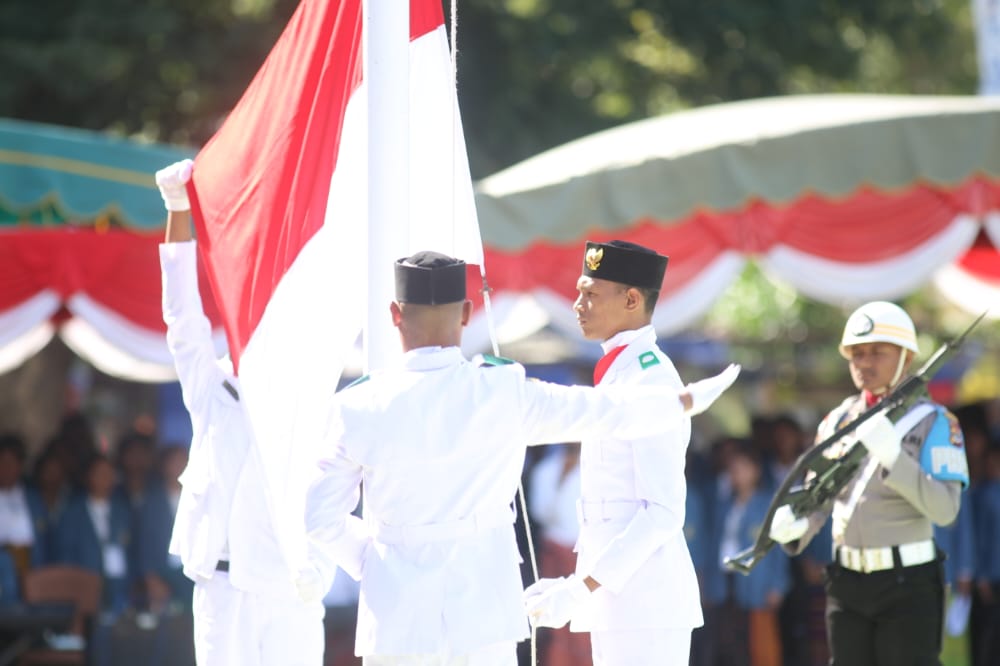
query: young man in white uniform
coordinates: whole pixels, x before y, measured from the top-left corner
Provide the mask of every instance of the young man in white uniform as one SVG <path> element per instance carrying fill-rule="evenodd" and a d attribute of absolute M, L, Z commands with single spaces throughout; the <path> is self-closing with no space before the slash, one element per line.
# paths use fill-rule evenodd
<path fill-rule="evenodd" d="M 181 558 L 185 574 L 195 582 L 193 603 L 196 660 L 199 666 L 314 666 L 322 661 L 324 636 L 322 621 L 324 610 L 319 599 L 304 603 L 296 592 L 293 575 L 278 549 L 265 494 L 260 458 L 240 396 L 237 379 L 216 360 L 210 324 L 203 311 L 197 280 L 197 248 L 192 236 L 189 205 L 184 185 L 191 177 L 192 163 L 187 160 L 158 171 L 155 177 L 168 211 L 165 243 L 160 246 L 164 319 L 168 327 L 167 338 L 194 430 L 189 461 L 180 478 L 182 486 L 169 551 Z"/>
<path fill-rule="evenodd" d="M 472 311 L 466 296 L 465 263 L 437 253 L 422 252 L 396 262 L 396 300 L 390 310 L 405 353 L 399 366 L 372 375 L 339 393 L 321 461 L 322 475 L 309 491 L 306 517 L 313 568 L 299 580 L 305 597 L 326 586 L 337 564 L 361 578 L 356 650 L 367 666 L 398 665 L 515 666 L 515 643 L 528 636 L 511 507 L 528 444 L 578 440 L 588 434 L 622 431 L 636 437 L 687 426 L 686 412 L 702 411 L 736 379 L 735 365 L 721 375 L 687 386 L 611 390 L 561 386 L 526 380 L 524 367 L 510 362 L 487 368 L 466 361 L 459 350 L 462 330 Z M 353 515 L 363 481 L 365 519 L 371 538 L 367 547 L 350 550 Z"/>
<path fill-rule="evenodd" d="M 526 589 L 525 597 L 529 612 L 541 626 L 561 626 L 571 620 L 571 631 L 590 631 L 594 666 L 679 666 L 688 664 L 691 631 L 703 623 L 698 582 L 683 532 L 686 499 L 685 460 L 690 437 L 690 420 L 685 417 L 668 432 L 639 435 L 622 430 L 586 433 L 581 445 L 581 497 L 577 508 L 580 527 L 576 573 L 566 579 L 544 580 Z M 641 246 L 622 241 L 603 243 L 588 242 L 574 307 L 585 338 L 600 340 L 605 353 L 595 370 L 595 386 L 655 386 L 679 389 L 683 385 L 670 359 L 657 346 L 651 318 L 667 265 L 667 258 Z M 577 590 L 568 604 L 558 596 L 563 589 Z M 581 592 L 592 589 L 590 597 Z"/>

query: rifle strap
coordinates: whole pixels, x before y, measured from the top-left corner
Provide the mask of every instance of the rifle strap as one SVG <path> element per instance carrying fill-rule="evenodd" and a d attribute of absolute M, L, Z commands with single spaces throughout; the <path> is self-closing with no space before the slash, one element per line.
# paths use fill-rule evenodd
<path fill-rule="evenodd" d="M 879 465 L 877 458 L 871 457 L 868 463 L 857 480 L 847 501 L 843 504 L 835 503 L 832 516 L 835 525 L 839 523 L 846 528 L 854 512 L 861 497 Z M 924 418 L 935 410 L 935 405 L 926 402 L 917 405 L 903 416 L 899 421 L 894 424 L 894 429 L 901 440 Z"/>

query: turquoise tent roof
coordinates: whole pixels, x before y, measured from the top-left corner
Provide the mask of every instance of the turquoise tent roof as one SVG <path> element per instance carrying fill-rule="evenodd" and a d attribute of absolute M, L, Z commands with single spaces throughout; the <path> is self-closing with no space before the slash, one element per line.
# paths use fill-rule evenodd
<path fill-rule="evenodd" d="M 59 224 L 88 222 L 104 215 L 125 226 L 142 230 L 162 227 L 164 218 L 163 205 L 153 179 L 154 172 L 165 165 L 194 155 L 194 150 L 124 139 L 97 132 L 0 118 L 0 212 L 0 220 L 10 223 L 29 221 L 45 224 Z"/>

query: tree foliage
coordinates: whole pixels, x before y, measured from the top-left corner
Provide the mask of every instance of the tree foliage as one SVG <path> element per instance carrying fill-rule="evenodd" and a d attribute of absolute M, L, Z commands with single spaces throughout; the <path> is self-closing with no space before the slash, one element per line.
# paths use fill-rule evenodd
<path fill-rule="evenodd" d="M 616 124 L 687 107 L 770 95 L 811 92 L 972 93 L 975 86 L 975 54 L 968 0 L 778 0 L 743 2 L 716 0 L 611 0 L 586 4 L 575 0 L 469 0 L 459 5 L 459 81 L 463 113 L 467 121 L 473 168 L 480 176 L 562 142 Z"/>
<path fill-rule="evenodd" d="M 971 93 L 975 84 L 975 58 L 968 0 L 758 0 L 750 3 L 715 0 L 459 0 L 459 86 L 473 172 L 476 178 L 560 143 L 615 124 L 690 106 L 785 93 L 851 91 L 925 93 Z M 35 0 L 3 0 L 0 13 L 0 115 L 201 145 L 237 100 L 298 3 L 291 0 L 47 0 L 44 12 Z"/>
<path fill-rule="evenodd" d="M 0 116 L 121 133 L 156 140 L 198 145 L 207 139 L 240 96 L 275 41 L 297 3 L 293 0 L 47 0 L 43 8 L 33 0 L 4 0 L 0 10 Z"/>

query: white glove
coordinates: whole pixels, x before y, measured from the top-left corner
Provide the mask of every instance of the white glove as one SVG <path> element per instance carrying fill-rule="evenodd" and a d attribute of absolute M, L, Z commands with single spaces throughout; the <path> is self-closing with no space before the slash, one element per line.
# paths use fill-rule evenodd
<path fill-rule="evenodd" d="M 771 525 L 769 533 L 770 538 L 781 544 L 786 544 L 798 540 L 805 534 L 809 527 L 809 521 L 807 517 L 796 517 L 791 507 L 787 504 L 779 507 L 775 512 Z"/>
<path fill-rule="evenodd" d="M 552 579 L 542 579 L 525 589 L 523 597 L 526 611 L 532 624 L 538 626 L 557 628 L 564 626 L 570 621 L 578 609 L 589 600 L 591 592 L 583 580 L 574 574 L 569 576 Z"/>
<path fill-rule="evenodd" d="M 692 405 L 688 411 L 688 415 L 695 415 L 703 412 L 710 407 L 719 396 L 734 383 L 740 372 L 741 366 L 737 364 L 730 364 L 724 371 L 715 376 L 688 384 L 685 388 L 691 397 Z"/>
<path fill-rule="evenodd" d="M 194 164 L 192 160 L 186 159 L 175 163 L 156 172 L 155 180 L 168 211 L 184 211 L 191 209 L 186 190 L 186 183 L 190 180 Z"/>
<path fill-rule="evenodd" d="M 295 578 L 294 583 L 299 599 L 305 603 L 314 603 L 323 599 L 329 587 L 325 584 L 321 575 L 318 570 L 313 567 L 309 567 L 300 571 Z"/>
<path fill-rule="evenodd" d="M 860 424 L 855 431 L 857 438 L 885 469 L 891 469 L 898 458 L 901 451 L 901 440 L 892 423 L 884 414 L 880 413 Z"/>

